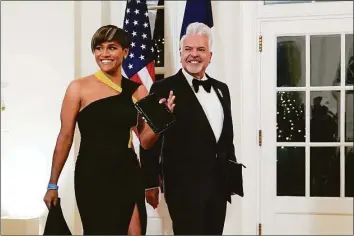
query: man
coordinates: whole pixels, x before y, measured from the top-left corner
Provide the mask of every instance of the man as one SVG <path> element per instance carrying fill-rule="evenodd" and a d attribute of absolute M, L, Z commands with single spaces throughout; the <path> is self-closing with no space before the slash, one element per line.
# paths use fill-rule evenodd
<path fill-rule="evenodd" d="M 231 202 L 231 198 L 225 184 L 225 169 L 223 168 L 228 161 L 236 161 L 233 142 L 233 129 L 231 113 L 230 95 L 227 85 L 206 75 L 205 71 L 211 60 L 213 54 L 210 50 L 212 42 L 211 28 L 201 23 L 192 23 L 187 27 L 186 35 L 182 37 L 180 47 L 181 64 L 183 68 L 176 74 L 153 84 L 149 93 L 156 93 L 162 97 L 168 97 L 171 90 L 176 98 L 174 112 L 177 121 L 176 124 L 163 133 L 153 148 L 142 155 L 142 166 L 145 174 L 146 186 L 146 197 L 149 204 L 156 208 L 158 201 L 158 190 L 160 166 L 159 161 L 162 166 L 163 185 L 165 198 L 172 221 L 174 234 L 183 234 L 188 235 L 195 234 L 204 235 L 209 234 L 222 235 L 226 212 L 226 201 Z"/>

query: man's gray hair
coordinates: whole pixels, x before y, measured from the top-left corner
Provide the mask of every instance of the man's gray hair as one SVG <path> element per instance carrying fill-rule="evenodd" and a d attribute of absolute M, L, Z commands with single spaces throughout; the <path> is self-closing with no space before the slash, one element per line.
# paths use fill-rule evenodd
<path fill-rule="evenodd" d="M 212 44 L 212 35 L 211 28 L 203 23 L 198 22 L 194 22 L 194 23 L 189 24 L 186 30 L 186 32 L 183 36 L 180 41 L 180 51 L 183 47 L 183 42 L 186 36 L 189 35 L 203 35 L 207 36 L 209 44 L 209 50 L 211 50 Z"/>

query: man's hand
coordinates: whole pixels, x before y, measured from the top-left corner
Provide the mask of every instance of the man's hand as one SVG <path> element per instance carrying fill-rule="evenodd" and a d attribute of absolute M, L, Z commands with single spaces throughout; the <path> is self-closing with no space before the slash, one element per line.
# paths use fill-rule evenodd
<path fill-rule="evenodd" d="M 160 105 L 161 103 L 165 103 L 168 108 L 172 113 L 176 104 L 174 102 L 176 96 L 174 95 L 172 89 L 169 94 L 169 98 L 167 100 L 164 98 L 160 99 L 159 101 Z"/>
<path fill-rule="evenodd" d="M 148 205 L 149 204 L 155 209 L 156 209 L 159 203 L 159 188 L 157 187 L 155 188 L 149 189 L 145 191 L 145 194 Z"/>

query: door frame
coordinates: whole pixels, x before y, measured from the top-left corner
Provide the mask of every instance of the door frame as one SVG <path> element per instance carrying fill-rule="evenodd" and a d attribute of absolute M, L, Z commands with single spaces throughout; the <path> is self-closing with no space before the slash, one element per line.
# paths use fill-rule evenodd
<path fill-rule="evenodd" d="M 261 229 L 261 218 L 262 214 L 261 203 L 262 198 L 261 193 L 261 146 L 259 146 L 259 131 L 262 128 L 261 123 L 262 119 L 261 108 L 261 52 L 259 52 L 259 37 L 261 34 L 261 23 L 267 21 L 295 20 L 325 17 L 348 16 L 353 17 L 353 3 L 349 2 L 299 3 L 264 5 L 262 1 L 240 1 L 241 19 L 241 31 L 240 41 L 242 45 L 240 53 L 240 58 L 242 62 L 241 68 L 241 92 L 240 96 L 241 102 L 241 138 L 240 153 L 243 161 L 248 167 L 244 172 L 244 186 L 245 196 L 242 201 L 241 209 L 242 213 L 242 234 L 257 235 Z M 255 90 L 255 94 L 250 92 Z"/>
<path fill-rule="evenodd" d="M 261 192 L 262 208 L 262 217 L 265 229 L 273 231 L 272 224 L 265 224 L 272 219 L 266 210 L 268 209 L 269 213 L 273 214 L 272 208 L 274 209 L 274 213 L 280 213 L 293 214 L 303 213 L 304 217 L 312 215 L 330 215 L 345 216 L 352 214 L 348 208 L 348 205 L 352 204 L 352 200 L 341 196 L 341 201 L 336 202 L 336 204 L 331 204 L 334 198 L 330 197 L 322 197 L 318 198 L 309 196 L 309 170 L 307 167 L 306 191 L 306 195 L 300 198 L 295 197 L 290 201 L 296 206 L 295 208 L 289 205 L 289 197 L 272 197 L 265 192 L 277 190 L 273 188 L 276 181 L 276 171 L 275 160 L 270 157 L 270 148 L 272 150 L 271 154 L 276 156 L 276 150 L 273 149 L 276 146 L 277 140 L 271 141 L 269 139 L 269 133 L 272 133 L 272 139 L 275 131 L 275 123 L 274 126 L 274 130 L 269 130 L 269 126 L 264 119 L 269 120 L 269 106 L 273 107 L 273 102 L 276 97 L 275 93 L 276 91 L 276 72 L 276 60 L 271 59 L 273 61 L 270 65 L 268 58 L 276 52 L 276 44 L 272 40 L 271 45 L 268 43 L 265 47 L 269 45 L 272 51 L 270 54 L 262 54 L 262 61 L 269 64 L 262 65 L 261 69 L 267 70 L 266 74 L 263 78 L 261 94 L 263 107 L 261 107 L 261 115 L 263 111 L 264 113 L 268 117 L 262 116 L 261 125 L 268 128 L 264 128 L 264 143 L 265 145 L 261 152 L 261 173 L 263 182 L 260 187 L 265 190 Z M 290 28 L 295 28 L 295 30 L 290 30 L 284 35 L 294 35 L 290 32 L 301 32 L 304 26 L 309 24 L 312 29 L 316 29 L 321 34 L 331 34 L 337 31 L 345 33 L 352 33 L 352 30 L 348 31 L 348 22 L 353 18 L 346 16 L 338 16 L 324 17 L 316 17 L 311 19 L 299 20 L 277 21 L 272 21 L 262 22 L 261 29 L 264 36 L 262 39 L 267 40 L 278 35 L 278 31 L 283 33 L 278 27 L 287 28 L 287 25 L 294 25 Z M 337 20 L 336 24 L 341 27 L 335 27 L 335 31 L 333 31 L 334 27 L 326 33 L 328 29 L 327 25 L 334 21 L 332 20 Z M 271 71 L 273 80 L 265 81 Z M 268 204 L 276 199 L 277 203 L 273 207 Z M 297 146 L 296 143 L 286 143 L 285 146 Z M 345 186 L 342 181 L 343 175 L 341 178 L 341 192 Z M 305 105 L 307 115 L 310 108 L 309 108 L 308 104 Z M 309 29 L 304 30 L 304 35 L 308 35 Z M 306 166 L 308 166 L 309 162 L 308 155 L 306 158 Z M 317 28 L 320 22 L 322 30 Z M 269 28 L 269 32 L 264 32 L 265 28 Z M 263 49 L 269 53 L 268 47 Z M 309 102 L 309 96 L 306 95 L 307 102 Z M 268 175 L 263 171 L 270 171 Z M 318 89 L 318 91 L 327 90 L 325 89 Z M 306 144 L 304 143 L 306 149 L 309 150 Z M 269 91 L 273 91 L 271 95 L 269 93 Z M 272 114 L 277 110 L 272 110 Z M 270 183 L 268 178 L 272 178 Z M 310 73 L 307 69 L 306 74 Z M 268 69 L 271 64 L 272 68 Z M 315 146 L 312 142 L 311 146 Z M 321 142 L 320 146 L 324 146 Z M 264 90 L 266 93 L 262 94 Z M 345 118 L 341 116 L 343 120 Z M 269 98 L 271 96 L 271 101 Z"/>

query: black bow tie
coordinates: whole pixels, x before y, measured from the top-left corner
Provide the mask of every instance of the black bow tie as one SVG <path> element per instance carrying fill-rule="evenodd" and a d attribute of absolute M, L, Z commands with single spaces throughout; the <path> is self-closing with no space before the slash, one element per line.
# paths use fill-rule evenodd
<path fill-rule="evenodd" d="M 192 82 L 194 90 L 197 93 L 199 91 L 199 87 L 200 85 L 203 86 L 204 90 L 209 93 L 210 93 L 211 89 L 211 84 L 209 79 L 205 80 L 203 80 L 193 79 Z"/>

